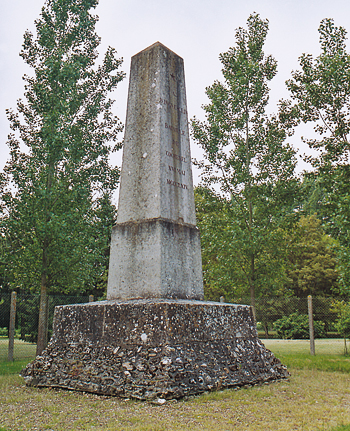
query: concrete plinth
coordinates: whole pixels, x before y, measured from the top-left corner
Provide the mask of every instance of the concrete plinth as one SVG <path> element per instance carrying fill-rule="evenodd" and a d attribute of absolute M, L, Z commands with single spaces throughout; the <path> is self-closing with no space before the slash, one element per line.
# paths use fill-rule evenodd
<path fill-rule="evenodd" d="M 200 244 L 200 237 L 198 229 L 194 226 L 182 223 L 175 223 L 169 220 L 156 218 L 157 219 L 117 224 L 113 229 L 110 262 L 110 271 L 113 275 L 109 280 L 108 292 L 114 299 L 147 298 L 190 299 L 203 300 L 203 289 L 201 263 Z"/>
<path fill-rule="evenodd" d="M 288 371 L 258 339 L 250 306 L 180 300 L 154 300 L 110 301 L 56 307 L 53 338 L 46 350 L 21 372 L 27 385 L 64 388 L 101 394 L 150 400 L 158 398 L 172 399 L 226 387 L 257 384 L 269 381 L 288 378 Z"/>

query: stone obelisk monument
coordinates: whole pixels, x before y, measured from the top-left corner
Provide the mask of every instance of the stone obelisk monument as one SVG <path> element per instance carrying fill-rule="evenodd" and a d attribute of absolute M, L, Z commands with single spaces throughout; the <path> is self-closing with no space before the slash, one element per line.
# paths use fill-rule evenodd
<path fill-rule="evenodd" d="M 196 224 L 191 162 L 183 59 L 158 42 L 133 57 L 131 63 L 130 81 L 117 221 L 112 233 L 107 299 L 162 298 L 203 300 L 202 264 L 199 233 Z"/>
<path fill-rule="evenodd" d="M 132 57 L 117 225 L 113 228 L 111 245 L 107 300 L 93 303 L 61 306 L 55 308 L 53 336 L 46 350 L 21 372 L 27 385 L 55 387 L 142 399 L 175 398 L 221 388 L 259 383 L 288 377 L 288 371 L 258 339 L 251 307 L 203 301 L 203 290 L 199 233 L 196 227 L 188 127 L 183 60 L 159 42 Z"/>

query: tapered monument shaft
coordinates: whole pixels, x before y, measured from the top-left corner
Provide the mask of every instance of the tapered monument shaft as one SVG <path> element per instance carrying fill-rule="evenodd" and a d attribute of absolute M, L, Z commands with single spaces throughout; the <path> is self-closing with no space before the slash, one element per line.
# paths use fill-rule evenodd
<path fill-rule="evenodd" d="M 117 224 L 113 229 L 112 234 L 107 299 L 160 298 L 185 299 L 203 299 L 203 290 L 199 233 L 196 224 L 189 138 L 183 59 L 158 42 L 137 54 L 132 58 L 119 200 Z"/>

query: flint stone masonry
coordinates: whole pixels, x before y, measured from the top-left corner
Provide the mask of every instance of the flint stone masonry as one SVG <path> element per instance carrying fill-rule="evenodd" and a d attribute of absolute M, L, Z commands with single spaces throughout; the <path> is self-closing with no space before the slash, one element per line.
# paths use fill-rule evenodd
<path fill-rule="evenodd" d="M 117 222 L 112 231 L 107 299 L 118 300 L 146 298 L 192 299 L 199 300 L 204 299 L 203 290 L 200 238 L 196 223 L 192 175 L 183 59 L 158 42 L 132 57 L 131 64 L 127 112 Z"/>
<path fill-rule="evenodd" d="M 132 301 L 111 301 L 55 307 L 54 335 L 47 349 L 21 372 L 28 386 L 49 386 L 145 400 L 178 398 L 211 390 L 236 386 L 259 384 L 270 381 L 288 378 L 289 372 L 258 339 L 250 306 L 180 300 L 136 300 Z"/>

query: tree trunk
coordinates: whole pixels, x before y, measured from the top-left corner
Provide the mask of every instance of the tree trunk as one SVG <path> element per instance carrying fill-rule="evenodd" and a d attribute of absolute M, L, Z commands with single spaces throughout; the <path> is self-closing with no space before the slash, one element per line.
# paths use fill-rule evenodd
<path fill-rule="evenodd" d="M 37 344 L 36 355 L 40 355 L 47 345 L 47 341 L 48 325 L 47 326 L 48 318 L 48 308 L 47 285 L 47 263 L 46 248 L 44 243 L 43 257 L 42 262 L 43 266 L 42 268 L 41 283 L 40 306 L 39 312 L 38 333 Z"/>
<path fill-rule="evenodd" d="M 251 306 L 253 306 L 255 308 L 255 268 L 255 263 L 254 256 L 252 256 L 251 259 L 250 278 L 250 288 Z"/>
<path fill-rule="evenodd" d="M 250 278 L 250 289 L 251 305 L 253 312 L 254 320 L 256 324 L 256 310 L 255 291 L 255 260 L 253 255 L 251 258 Z"/>
<path fill-rule="evenodd" d="M 269 338 L 269 334 L 268 325 L 266 322 L 264 325 L 265 339 L 268 339 Z"/>
<path fill-rule="evenodd" d="M 251 158 L 249 142 L 249 108 L 248 104 L 249 96 L 249 85 L 247 88 L 246 103 L 245 110 L 246 116 L 245 131 L 246 135 L 245 139 L 246 161 L 246 186 L 248 205 L 248 228 L 249 238 L 251 246 L 253 246 L 253 207 L 251 185 L 251 179 L 250 170 Z M 251 305 L 253 313 L 254 320 L 256 325 L 255 291 L 255 257 L 254 252 L 251 256 L 250 262 L 250 266 L 249 285 L 250 289 Z"/>

